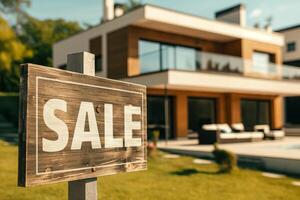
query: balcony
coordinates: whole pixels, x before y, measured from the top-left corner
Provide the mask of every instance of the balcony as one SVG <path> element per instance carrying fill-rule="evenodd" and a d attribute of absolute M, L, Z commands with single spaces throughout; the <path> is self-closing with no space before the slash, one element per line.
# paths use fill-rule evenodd
<path fill-rule="evenodd" d="M 141 75 L 127 78 L 122 80 L 145 85 L 149 88 L 165 89 L 164 88 L 180 90 L 191 90 L 212 92 L 231 93 L 260 94 L 292 96 L 300 96 L 300 72 L 300 68 L 283 65 L 278 65 L 271 63 L 267 65 L 255 64 L 250 60 L 243 59 L 239 57 L 196 51 L 195 55 L 189 54 L 188 59 L 181 57 L 173 62 L 171 58 L 175 58 L 174 54 L 169 54 L 168 59 L 162 59 L 162 56 L 158 56 L 158 52 L 153 52 L 140 56 Z M 160 59 L 160 61 L 156 61 L 157 55 Z M 185 63 L 185 65 L 178 65 L 178 63 Z"/>
<path fill-rule="evenodd" d="M 202 72 L 219 73 L 243 76 L 257 78 L 269 79 L 286 80 L 300 80 L 300 67 L 291 66 L 285 65 L 278 65 L 270 62 L 266 64 L 260 63 L 255 63 L 251 60 L 244 59 L 240 57 L 233 56 L 199 51 L 192 51 L 189 49 L 190 52 L 185 51 L 185 58 L 181 57 L 180 59 L 176 58 L 176 53 L 171 52 L 167 49 L 162 49 L 161 51 L 157 51 L 148 53 L 141 56 L 140 57 L 141 72 L 144 74 L 151 72 L 155 72 L 167 70 L 177 70 L 198 72 Z"/>

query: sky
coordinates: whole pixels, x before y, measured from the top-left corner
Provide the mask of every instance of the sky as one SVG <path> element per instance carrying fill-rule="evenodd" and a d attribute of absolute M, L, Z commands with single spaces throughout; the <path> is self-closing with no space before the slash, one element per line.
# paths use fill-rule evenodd
<path fill-rule="evenodd" d="M 262 26 L 264 25 L 267 17 L 272 16 L 273 20 L 272 27 L 275 29 L 287 27 L 293 25 L 300 24 L 300 0 L 141 0 L 142 3 L 152 4 L 179 11 L 213 19 L 216 11 L 241 3 L 246 4 L 247 14 L 247 26 L 253 26 L 257 21 Z M 51 19 L 62 18 L 68 20 L 77 21 L 83 24 L 87 24 L 94 25 L 99 23 L 102 15 L 102 0 L 32 0 L 32 6 L 26 9 L 29 14 L 40 19 L 53 18 Z M 116 3 L 121 3 L 126 2 L 126 0 L 115 0 Z"/>

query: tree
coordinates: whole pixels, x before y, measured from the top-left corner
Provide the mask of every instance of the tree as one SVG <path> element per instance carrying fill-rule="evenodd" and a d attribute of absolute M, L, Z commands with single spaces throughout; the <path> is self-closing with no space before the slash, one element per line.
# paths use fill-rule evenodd
<path fill-rule="evenodd" d="M 4 19 L 0 17 L 0 91 L 17 91 L 18 87 L 19 77 L 18 78 L 19 65 L 25 57 L 30 57 L 33 53 L 29 50 L 19 41 L 14 32 L 8 24 Z"/>
<path fill-rule="evenodd" d="M 5 13 L 14 14 L 16 18 L 15 21 L 15 29 L 17 34 L 20 34 L 22 31 L 20 25 L 23 20 L 26 13 L 24 10 L 24 6 L 29 7 L 31 4 L 31 0 L 0 0 L 0 14 L 1 12 Z"/>
<path fill-rule="evenodd" d="M 124 10 L 126 13 L 129 12 L 134 9 L 142 5 L 141 1 L 139 0 L 128 0 L 127 3 L 124 4 Z"/>
<path fill-rule="evenodd" d="M 22 34 L 20 37 L 21 41 L 25 44 L 31 49 L 33 53 L 33 57 L 27 59 L 24 61 L 29 62 L 48 66 L 52 66 L 52 45 L 56 42 L 76 33 L 82 31 L 82 27 L 76 22 L 69 22 L 62 19 L 52 20 L 53 19 L 41 20 L 37 19 L 27 15 L 25 22 L 21 23 L 22 29 Z"/>
<path fill-rule="evenodd" d="M 31 5 L 31 1 L 29 0 L 0 0 L 0 11 L 6 13 L 24 13 L 23 8 L 24 4 L 25 6 L 29 6 Z"/>

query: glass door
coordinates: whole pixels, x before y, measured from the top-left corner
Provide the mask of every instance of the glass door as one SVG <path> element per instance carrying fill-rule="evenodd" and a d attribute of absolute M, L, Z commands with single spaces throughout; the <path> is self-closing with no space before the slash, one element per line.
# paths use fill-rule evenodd
<path fill-rule="evenodd" d="M 160 133 L 159 138 L 161 139 L 165 139 L 166 137 L 165 111 L 165 97 L 163 96 L 148 96 L 147 99 L 147 112 L 148 126 L 148 130 L 149 134 L 154 130 L 159 130 Z M 174 125 L 173 104 L 173 97 L 166 97 L 168 98 L 168 102 L 169 108 L 167 109 L 168 111 L 169 125 L 169 137 L 167 138 L 171 139 L 175 138 L 174 130 L 173 125 Z"/>
<path fill-rule="evenodd" d="M 270 122 L 270 101 L 268 100 L 255 100 L 243 99 L 241 102 L 241 114 L 242 122 L 244 125 L 246 130 L 253 130 L 255 125 L 262 124 L 266 124 L 271 125 Z"/>
<path fill-rule="evenodd" d="M 188 124 L 189 132 L 198 132 L 200 128 L 201 128 L 203 124 L 207 124 L 216 123 L 216 100 L 213 98 L 207 98 L 189 97 L 188 100 Z"/>

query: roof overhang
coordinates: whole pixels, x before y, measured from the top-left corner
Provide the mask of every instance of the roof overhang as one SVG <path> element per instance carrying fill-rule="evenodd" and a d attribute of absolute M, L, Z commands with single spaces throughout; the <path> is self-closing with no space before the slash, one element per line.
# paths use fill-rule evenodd
<path fill-rule="evenodd" d="M 201 38 L 211 40 L 223 42 L 230 41 L 236 39 L 245 39 L 268 43 L 275 45 L 284 46 L 284 37 L 280 33 L 268 32 L 264 30 L 256 29 L 257 28 L 244 27 L 234 24 L 213 20 L 179 12 L 150 5 L 145 5 L 140 9 L 144 9 L 144 19 L 136 21 L 134 25 L 157 30 L 169 32 Z"/>
<path fill-rule="evenodd" d="M 257 28 L 243 27 L 238 25 L 205 18 L 175 11 L 151 5 L 145 5 L 126 14 L 82 32 L 54 44 L 55 45 L 63 44 L 66 41 L 87 36 L 106 33 L 117 30 L 124 27 L 132 25 L 163 31 L 205 39 L 223 42 L 230 41 L 236 39 L 246 39 L 282 46 L 284 45 L 284 38 L 282 34 L 256 29 Z"/>
<path fill-rule="evenodd" d="M 254 94 L 282 95 L 285 96 L 300 96 L 300 86 L 299 81 L 283 80 L 264 79 L 247 77 L 239 75 L 218 73 L 201 72 L 197 72 L 179 71 L 171 70 L 167 71 L 142 75 L 134 77 L 123 79 L 125 81 L 146 85 L 149 88 L 160 88 L 162 89 L 166 87 L 170 89 L 187 90 L 193 90 L 209 92 L 235 93 Z"/>

